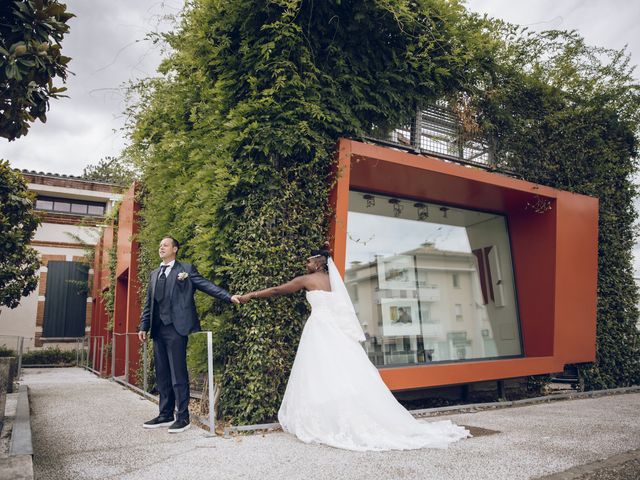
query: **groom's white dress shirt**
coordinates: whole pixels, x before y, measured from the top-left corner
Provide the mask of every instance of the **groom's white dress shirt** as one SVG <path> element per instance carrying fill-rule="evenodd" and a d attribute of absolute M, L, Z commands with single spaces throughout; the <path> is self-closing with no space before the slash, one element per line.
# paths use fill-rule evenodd
<path fill-rule="evenodd" d="M 170 272 L 173 267 L 175 263 L 175 259 L 167 264 L 166 265 L 165 273 L 166 277 L 168 277 Z M 160 267 L 165 266 L 165 264 L 163 263 L 161 263 Z"/>

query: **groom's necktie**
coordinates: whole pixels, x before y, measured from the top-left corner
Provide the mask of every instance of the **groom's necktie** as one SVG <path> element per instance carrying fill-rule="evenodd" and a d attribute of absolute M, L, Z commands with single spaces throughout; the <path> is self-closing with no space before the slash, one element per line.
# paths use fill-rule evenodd
<path fill-rule="evenodd" d="M 166 276 L 165 271 L 168 267 L 168 265 L 161 265 L 161 272 L 157 280 L 155 291 L 155 299 L 159 304 L 163 300 L 165 291 L 166 280 Z"/>

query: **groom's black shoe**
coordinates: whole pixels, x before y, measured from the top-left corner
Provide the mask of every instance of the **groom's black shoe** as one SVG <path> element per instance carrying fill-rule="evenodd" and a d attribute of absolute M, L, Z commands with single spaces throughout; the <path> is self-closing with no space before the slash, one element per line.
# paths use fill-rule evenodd
<path fill-rule="evenodd" d="M 188 418 L 186 419 L 179 419 L 177 420 L 169 427 L 168 432 L 171 433 L 177 433 L 182 432 L 186 430 L 190 427 L 190 422 Z"/>
<path fill-rule="evenodd" d="M 170 426 L 174 421 L 174 417 L 168 417 L 158 416 L 144 423 L 143 427 L 148 429 Z"/>

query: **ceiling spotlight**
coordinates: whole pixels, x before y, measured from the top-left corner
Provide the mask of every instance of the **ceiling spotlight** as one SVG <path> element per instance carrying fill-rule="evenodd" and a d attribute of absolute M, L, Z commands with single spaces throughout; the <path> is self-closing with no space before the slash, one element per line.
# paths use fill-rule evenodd
<path fill-rule="evenodd" d="M 403 210 L 403 206 L 398 199 L 393 198 L 388 200 L 393 206 L 393 211 L 394 217 L 399 217 L 401 214 Z"/>
<path fill-rule="evenodd" d="M 425 221 L 428 219 L 429 215 L 428 211 L 428 207 L 426 204 L 420 203 L 419 202 L 414 204 L 414 206 L 417 210 L 418 218 L 421 221 Z"/>
<path fill-rule="evenodd" d="M 362 198 L 366 200 L 366 207 L 369 208 L 374 207 L 375 205 L 375 198 L 374 196 L 369 194 L 366 194 L 362 196 L 364 197 Z"/>

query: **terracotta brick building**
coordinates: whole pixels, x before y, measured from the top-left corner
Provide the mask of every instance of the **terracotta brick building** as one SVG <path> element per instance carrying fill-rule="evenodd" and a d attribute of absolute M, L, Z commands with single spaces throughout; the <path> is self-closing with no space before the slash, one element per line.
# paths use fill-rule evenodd
<path fill-rule="evenodd" d="M 23 170 L 21 172 L 27 180 L 29 189 L 37 194 L 36 209 L 42 216 L 42 223 L 38 229 L 31 244 L 40 254 L 39 286 L 28 296 L 23 298 L 16 309 L 1 308 L 0 313 L 0 337 L 11 336 L 24 337 L 24 347 L 31 348 L 51 344 L 65 346 L 90 330 L 93 298 L 87 287 L 92 282 L 93 270 L 86 262 L 85 256 L 87 246 L 94 246 L 100 238 L 102 224 L 116 202 L 122 198 L 121 187 L 105 183 L 85 180 L 79 177 Z"/>

